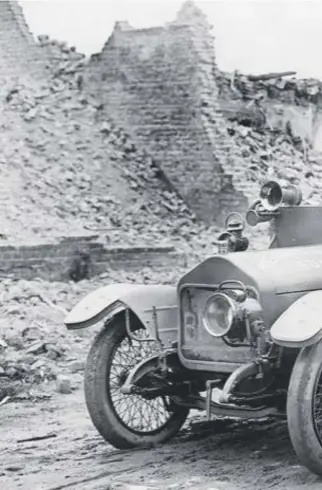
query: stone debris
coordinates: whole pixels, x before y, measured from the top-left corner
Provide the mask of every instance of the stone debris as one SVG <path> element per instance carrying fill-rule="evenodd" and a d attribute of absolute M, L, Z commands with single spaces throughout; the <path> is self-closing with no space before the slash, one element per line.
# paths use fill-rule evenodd
<path fill-rule="evenodd" d="M 127 134 L 102 113 L 100 105 L 95 99 L 79 88 L 82 66 L 86 64 L 86 59 L 73 48 L 69 48 L 63 43 L 41 36 L 39 41 L 48 63 L 48 80 L 29 80 L 22 78 L 14 82 L 9 79 L 0 87 L 0 102 L 2 140 L 0 155 L 0 172 L 4 197 L 0 196 L 0 211 L 2 219 L 2 241 L 17 242 L 52 240 L 60 236 L 91 234 L 96 231 L 112 244 L 132 245 L 145 244 L 181 243 L 183 247 L 190 247 L 187 230 L 192 229 L 205 245 L 216 230 L 215 226 L 210 230 L 197 222 L 193 214 L 179 196 L 171 189 L 150 155 L 136 145 Z"/>
<path fill-rule="evenodd" d="M 272 179 L 284 183 L 294 183 L 301 186 L 305 204 L 318 204 L 322 199 L 321 188 L 322 156 L 307 147 L 300 141 L 278 128 L 262 130 L 245 126 L 235 121 L 230 121 L 227 130 L 242 154 L 244 162 L 245 176 L 246 180 L 254 181 L 254 189 L 258 195 L 259 186 L 268 180 Z"/>
<path fill-rule="evenodd" d="M 8 81 L 0 88 L 0 109 L 4 115 L 2 126 L 3 142 L 0 152 L 0 174 L 2 178 L 0 204 L 0 212 L 3 219 L 0 241 L 12 242 L 50 240 L 63 236 L 99 233 L 112 245 L 171 244 L 197 257 L 214 252 L 214 240 L 218 231 L 217 225 L 208 226 L 198 223 L 194 215 L 169 184 L 149 154 L 134 143 L 132 139 L 109 118 L 102 106 L 83 86 L 82 71 L 89 61 L 82 54 L 60 42 L 41 35 L 39 43 L 47 63 L 48 81 L 40 80 L 27 83 L 23 78 L 16 83 Z M 271 96 L 270 87 L 279 84 L 279 98 L 285 89 L 295 91 L 293 79 L 252 80 L 237 72 L 231 81 L 228 75 L 218 72 L 219 95 L 228 94 L 230 98 L 246 99 L 253 103 L 241 117 L 226 121 L 226 131 L 236 152 L 231 162 L 232 170 L 243 168 L 242 184 L 248 192 L 250 182 L 254 194 L 246 196 L 251 200 L 257 195 L 260 185 L 267 177 L 295 181 L 308 186 L 309 202 L 314 204 L 320 200 L 321 154 L 315 154 L 308 143 L 294 136 L 291 129 L 268 127 L 265 118 L 265 97 Z M 298 95 L 312 91 L 313 81 L 307 81 L 304 89 L 298 80 L 295 88 Z M 256 229 L 247 231 L 256 240 L 260 235 Z"/>
<path fill-rule="evenodd" d="M 185 203 L 171 187 L 151 156 L 135 144 L 133 140 L 108 117 L 100 104 L 85 90 L 82 70 L 87 64 L 85 57 L 63 43 L 41 36 L 39 42 L 47 60 L 48 80 L 9 79 L 0 86 L 0 100 L 2 144 L 0 150 L 0 211 L 2 219 L 0 242 L 25 243 L 34 240 L 54 240 L 58 237 L 98 233 L 111 245 L 165 245 L 170 243 L 189 255 L 191 265 L 216 252 L 217 225 L 207 226 L 199 222 Z M 157 273 L 143 266 L 141 273 L 107 273 L 94 280 L 66 284 L 1 280 L 0 329 L 0 399 L 11 391 L 2 383 L 15 387 L 12 393 L 41 382 L 54 382 L 59 393 L 71 393 L 78 375 L 84 371 L 85 356 L 93 330 L 70 334 L 63 325 L 63 313 L 55 305 L 68 310 L 86 293 L 103 284 L 123 282 L 174 284 L 185 271 L 179 268 L 173 272 Z M 259 187 L 267 178 L 300 184 L 304 191 L 304 202 L 311 204 L 320 203 L 322 195 L 321 172 L 321 155 L 313 150 L 309 142 L 294 135 L 291 126 L 273 127 L 268 124 L 265 113 L 265 100 L 278 92 L 280 99 L 288 103 L 307 103 L 316 101 L 321 92 L 321 83 L 281 78 L 270 80 L 255 80 L 238 73 L 231 79 L 225 74 L 218 73 L 219 94 L 248 102 L 245 110 L 227 119 L 223 127 L 235 149 L 232 169 L 242 166 L 244 182 L 253 182 L 254 196 L 258 194 Z M 245 229 L 251 240 L 251 249 L 267 247 L 269 238 L 264 224 L 256 229 Z M 51 300 L 47 303 L 41 300 L 43 294 Z"/>
<path fill-rule="evenodd" d="M 220 96 L 235 99 L 252 100 L 255 93 L 265 99 L 277 99 L 282 102 L 295 105 L 303 105 L 311 103 L 318 103 L 322 97 L 322 83 L 320 80 L 311 78 L 307 79 L 300 79 L 293 76 L 287 78 L 283 76 L 267 76 L 267 80 L 264 76 L 255 76 L 242 74 L 237 69 L 234 73 L 227 73 L 218 71 L 217 78 L 217 82 Z"/>
<path fill-rule="evenodd" d="M 85 366 L 83 361 L 74 361 L 69 364 L 69 368 L 72 373 L 80 372 L 84 371 Z"/>
<path fill-rule="evenodd" d="M 290 183 L 300 185 L 303 193 L 303 203 L 315 205 L 320 203 L 322 198 L 321 189 L 322 153 L 313 148 L 313 143 L 308 136 L 299 136 L 287 116 L 272 118 L 268 117 L 269 106 L 278 115 L 278 111 L 283 112 L 283 107 L 293 106 L 299 108 L 307 108 L 310 104 L 316 106 L 320 105 L 322 90 L 322 82 L 315 80 L 301 80 L 294 78 L 286 78 L 272 75 L 262 76 L 247 76 L 237 72 L 229 74 L 218 71 L 217 81 L 219 95 L 225 116 L 227 131 L 231 138 L 233 146 L 236 150 L 234 168 L 239 168 L 243 162 L 244 171 L 243 178 L 246 190 L 248 182 L 253 182 L 253 196 L 247 196 L 253 198 L 258 195 L 259 187 L 265 181 L 271 179 L 280 181 L 285 184 Z"/>
<path fill-rule="evenodd" d="M 73 391 L 71 381 L 67 376 L 60 375 L 57 377 L 56 388 L 58 393 L 65 394 L 69 394 Z"/>
<path fill-rule="evenodd" d="M 53 303 L 69 311 L 76 303 L 88 293 L 101 286 L 117 282 L 122 282 L 154 284 L 154 283 L 175 284 L 183 273 L 183 268 L 171 273 L 166 271 L 157 273 L 146 266 L 140 274 L 124 272 L 105 273 L 101 278 L 81 281 L 77 283 L 56 283 L 37 280 L 31 281 L 20 281 L 8 279 L 1 281 L 0 328 L 0 400 L 9 395 L 13 397 L 24 393 L 28 396 L 29 391 L 39 383 L 49 385 L 54 384 L 52 389 L 63 394 L 68 394 L 82 381 L 86 359 L 90 343 L 102 324 L 76 332 L 69 332 L 63 324 L 64 316 L 60 311 L 41 301 L 39 297 L 43 296 L 49 298 Z"/>

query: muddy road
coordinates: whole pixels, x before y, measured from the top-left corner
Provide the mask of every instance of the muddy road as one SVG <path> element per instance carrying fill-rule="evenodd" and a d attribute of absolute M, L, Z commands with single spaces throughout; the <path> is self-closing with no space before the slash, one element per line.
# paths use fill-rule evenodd
<path fill-rule="evenodd" d="M 232 428 L 223 422 L 215 423 L 210 427 L 193 418 L 184 428 L 178 438 L 167 444 L 151 450 L 131 451 L 117 451 L 103 441 L 91 424 L 84 402 L 82 385 L 72 393 L 67 395 L 57 394 L 51 395 L 48 400 L 40 399 L 17 399 L 0 407 L 1 419 L 1 431 L 0 450 L 1 457 L 0 478 L 0 488 L 7 490 L 113 490 L 187 489 L 224 490 L 255 489 L 260 490 L 272 488 L 280 490 L 320 490 L 322 481 L 299 465 L 291 447 L 284 421 L 267 421 L 233 424 Z M 38 437 L 47 437 L 46 439 L 34 440 Z"/>

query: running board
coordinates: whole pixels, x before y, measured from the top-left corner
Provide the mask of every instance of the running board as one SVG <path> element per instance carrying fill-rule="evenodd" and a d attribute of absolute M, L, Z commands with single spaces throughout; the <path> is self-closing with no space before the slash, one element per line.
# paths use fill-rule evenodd
<path fill-rule="evenodd" d="M 190 396 L 184 400 L 177 397 L 171 396 L 171 399 L 180 406 L 186 406 L 192 409 L 202 410 L 207 412 L 207 419 L 210 420 L 212 416 L 244 419 L 258 419 L 280 414 L 277 408 L 273 407 L 248 408 L 240 407 L 236 405 L 219 403 L 214 401 L 209 402 L 206 398 L 194 396 Z"/>

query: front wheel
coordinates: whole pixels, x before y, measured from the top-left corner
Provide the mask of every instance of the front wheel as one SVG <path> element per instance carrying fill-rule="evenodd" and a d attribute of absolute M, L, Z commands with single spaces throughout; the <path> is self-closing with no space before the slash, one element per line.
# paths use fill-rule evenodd
<path fill-rule="evenodd" d="M 288 391 L 287 410 L 288 425 L 290 436 L 294 449 L 302 464 L 304 465 L 315 474 L 322 476 L 322 341 L 301 350 L 293 368 Z"/>
<path fill-rule="evenodd" d="M 118 449 L 126 449 L 159 444 L 168 440 L 176 434 L 186 420 L 189 410 L 178 406 L 172 406 L 169 411 L 169 401 L 164 397 L 159 397 L 152 399 L 146 399 L 138 395 L 127 395 L 121 393 L 120 388 L 125 381 L 131 369 L 141 361 L 155 352 L 155 344 L 148 342 L 129 341 L 126 333 L 124 316 L 117 316 L 98 334 L 89 352 L 85 372 L 85 394 L 86 402 L 90 416 L 95 427 L 105 440 Z M 141 325 L 135 332 L 136 337 L 145 336 L 145 331 Z"/>

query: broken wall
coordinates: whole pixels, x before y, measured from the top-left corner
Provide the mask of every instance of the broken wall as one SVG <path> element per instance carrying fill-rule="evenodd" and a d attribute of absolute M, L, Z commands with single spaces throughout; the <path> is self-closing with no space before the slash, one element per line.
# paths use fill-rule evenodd
<path fill-rule="evenodd" d="M 2 0 L 0 3 L 0 78 L 15 77 L 24 76 L 33 74 L 36 75 L 43 74 L 45 67 L 45 63 L 40 50 L 28 27 L 24 17 L 22 9 L 16 1 L 8 0 Z"/>
<path fill-rule="evenodd" d="M 206 17 L 188 1 L 179 13 L 175 22 L 164 27 L 137 30 L 125 23 L 117 24 L 112 35 L 101 53 L 92 57 L 85 74 L 85 87 L 102 102 L 103 109 L 120 125 L 124 127 L 139 144 L 147 149 L 186 202 L 205 221 L 221 221 L 228 211 L 245 209 L 248 203 L 244 187 L 242 160 L 236 159 L 218 103 L 213 40 Z"/>
<path fill-rule="evenodd" d="M 319 178 L 322 159 L 320 153 L 322 149 L 322 83 L 315 80 L 304 80 L 276 75 L 268 78 L 221 73 L 216 66 L 214 45 L 209 24 L 200 10 L 191 2 L 186 2 L 174 22 L 159 28 L 137 30 L 125 22 L 117 24 L 112 35 L 99 55 L 93 56 L 88 66 L 86 77 L 87 87 L 102 101 L 102 109 L 128 130 L 137 142 L 149 150 L 172 183 L 189 205 L 202 219 L 222 224 L 224 216 L 230 211 L 242 211 L 256 197 L 263 180 L 270 178 L 284 179 L 295 178 L 304 183 L 307 172 L 313 172 L 317 189 L 315 193 L 320 196 Z M 241 126 L 231 126 L 231 121 L 239 121 Z M 244 130 L 247 125 L 255 131 Z"/>
<path fill-rule="evenodd" d="M 322 84 L 319 80 L 313 79 L 302 80 L 294 77 L 285 78 L 277 76 L 268 80 L 263 79 L 253 80 L 261 77 L 248 76 L 238 73 L 231 73 L 217 72 L 217 83 L 219 90 L 219 104 L 226 119 L 233 119 L 238 115 L 246 112 L 251 98 L 258 97 L 262 98 L 261 104 L 265 110 L 269 126 L 284 129 L 289 125 L 294 135 L 303 139 L 317 151 L 322 151 Z"/>
<path fill-rule="evenodd" d="M 121 182 L 120 173 L 125 172 L 137 194 L 140 206 L 149 212 L 156 207 L 174 206 L 160 189 L 174 188 L 204 221 L 222 223 L 228 212 L 237 210 L 242 212 L 257 195 L 262 178 L 290 178 L 295 168 L 300 181 L 309 169 L 320 182 L 321 160 L 302 162 L 304 150 L 296 147 L 288 129 L 319 148 L 322 137 L 320 110 L 321 82 L 291 79 L 255 80 L 235 73 L 233 84 L 229 74 L 222 73 L 216 68 L 214 44 L 210 27 L 204 15 L 192 2 L 186 2 L 174 22 L 159 28 L 137 30 L 125 23 L 117 23 L 113 33 L 100 54 L 92 56 L 89 62 L 73 48 L 42 35 L 36 43 L 29 32 L 16 2 L 0 2 L 0 49 L 3 53 L 3 67 L 9 57 L 17 74 L 36 74 L 35 67 L 46 64 L 46 84 L 40 88 L 34 84 L 40 79 L 35 76 L 28 93 L 25 83 L 14 92 L 0 88 L 1 103 L 10 96 L 5 105 L 5 117 L 2 125 L 4 162 L 0 161 L 3 190 L 0 196 L 0 209 L 11 204 L 4 190 L 16 190 L 16 197 L 20 204 L 17 213 L 17 224 L 21 217 L 20 208 L 24 208 L 20 186 L 10 183 L 20 169 L 14 169 L 15 158 L 21 161 L 23 140 L 32 147 L 33 157 L 23 156 L 29 181 L 40 182 L 32 177 L 35 173 L 42 176 L 45 168 L 57 176 L 57 168 L 43 162 L 51 160 L 64 171 L 75 173 L 76 144 L 83 171 L 91 173 L 97 163 L 104 166 L 103 179 L 93 179 L 92 186 L 108 185 L 120 196 L 121 184 L 116 182 L 115 172 Z M 245 114 L 255 120 L 262 117 L 249 103 L 256 95 L 263 95 L 262 103 L 269 125 L 261 125 L 261 131 L 247 129 L 242 125 L 231 125 L 229 119 Z M 137 163 L 133 155 L 132 145 L 139 151 L 143 177 L 152 167 L 157 177 L 152 185 L 137 184 Z M 71 199 L 67 207 L 64 199 L 64 221 L 79 213 L 75 208 L 76 197 Z M 68 183 L 70 194 L 78 193 L 76 178 Z M 120 139 L 124 145 L 116 157 L 111 149 Z M 121 210 L 128 210 L 127 201 L 130 190 L 120 201 Z M 83 137 L 76 136 L 81 127 L 86 133 L 86 149 Z M 270 134 L 269 126 L 280 128 L 281 133 Z M 39 150 L 41 140 L 51 141 L 43 150 Z M 131 227 L 135 220 L 130 212 L 126 223 Z M 94 191 L 92 187 L 88 200 L 91 207 Z M 125 128 L 122 138 L 118 136 L 119 128 Z M 183 214 L 180 201 L 176 214 Z M 128 133 L 132 144 L 124 143 Z M 48 154 L 49 147 L 60 147 Z M 27 135 L 16 130 L 26 128 Z M 126 153 L 126 170 L 122 159 Z M 10 48 L 15 51 L 10 59 Z M 101 202 L 101 189 L 97 197 Z M 65 142 L 66 130 L 69 136 Z"/>

